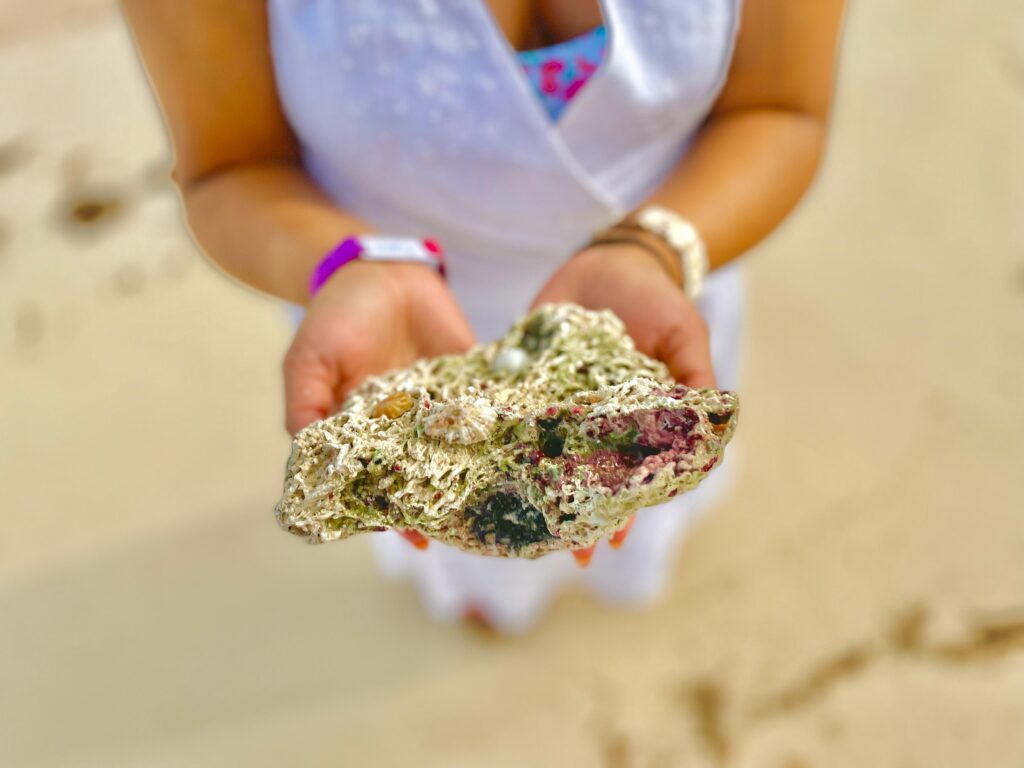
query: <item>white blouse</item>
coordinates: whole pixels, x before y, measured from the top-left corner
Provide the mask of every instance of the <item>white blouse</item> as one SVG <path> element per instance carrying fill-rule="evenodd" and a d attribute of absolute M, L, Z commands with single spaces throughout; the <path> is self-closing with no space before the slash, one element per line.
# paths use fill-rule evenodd
<path fill-rule="evenodd" d="M 546 114 L 506 38 L 482 0 L 268 0 L 271 41 L 278 86 L 285 112 L 299 139 L 308 171 L 334 201 L 389 234 L 437 237 L 447 248 L 452 289 L 484 340 L 501 335 L 559 263 L 597 232 L 642 202 L 680 159 L 721 89 L 730 62 L 739 11 L 738 0 L 602 0 L 609 41 L 604 61 L 556 123 Z"/>

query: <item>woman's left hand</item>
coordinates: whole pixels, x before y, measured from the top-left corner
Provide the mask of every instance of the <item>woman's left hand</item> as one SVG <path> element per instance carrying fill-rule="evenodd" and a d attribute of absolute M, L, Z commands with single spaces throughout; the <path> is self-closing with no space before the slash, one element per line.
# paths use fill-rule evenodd
<path fill-rule="evenodd" d="M 610 309 L 620 318 L 640 351 L 665 363 L 675 380 L 694 388 L 715 387 L 715 381 L 710 353 L 708 329 L 697 309 L 653 256 L 636 245 L 625 243 L 591 246 L 571 258 L 552 276 L 534 299 L 533 306 L 554 302 L 572 302 L 589 309 Z"/>
<path fill-rule="evenodd" d="M 694 388 L 715 387 L 707 326 L 696 308 L 653 256 L 638 246 L 630 244 L 606 244 L 589 247 L 566 262 L 549 280 L 534 300 L 533 306 L 554 302 L 572 302 L 590 309 L 610 309 L 620 318 L 640 351 L 665 363 L 676 380 Z M 621 546 L 632 523 L 632 519 L 610 539 L 611 547 Z M 589 565 L 594 546 L 573 553 L 581 566 Z"/>

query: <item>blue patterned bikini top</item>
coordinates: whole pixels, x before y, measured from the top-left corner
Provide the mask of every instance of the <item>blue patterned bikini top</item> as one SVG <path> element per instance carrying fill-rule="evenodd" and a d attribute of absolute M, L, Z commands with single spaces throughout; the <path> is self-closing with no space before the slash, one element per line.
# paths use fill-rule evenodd
<path fill-rule="evenodd" d="M 605 54 L 607 39 L 605 26 L 599 26 L 588 33 L 554 45 L 519 53 L 519 60 L 545 108 L 552 120 L 557 120 L 568 104 L 598 68 Z"/>

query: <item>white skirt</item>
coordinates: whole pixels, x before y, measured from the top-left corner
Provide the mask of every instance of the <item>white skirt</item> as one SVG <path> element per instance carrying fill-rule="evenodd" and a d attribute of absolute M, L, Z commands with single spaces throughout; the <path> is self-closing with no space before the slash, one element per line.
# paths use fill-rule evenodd
<path fill-rule="evenodd" d="M 522 631 L 535 622 L 551 599 L 562 590 L 577 584 L 607 602 L 638 605 L 656 600 L 663 591 L 682 535 L 697 516 L 721 496 L 736 468 L 735 448 L 698 488 L 667 503 L 640 511 L 625 543 L 617 550 L 601 541 L 588 568 L 581 568 L 567 550 L 549 554 L 535 560 L 504 559 L 471 554 L 434 540 L 426 550 L 418 550 L 395 532 L 372 534 L 374 555 L 381 570 L 390 577 L 415 581 L 430 615 L 442 620 L 459 620 L 471 608 L 483 612 L 496 628 L 509 632 Z M 736 264 L 719 270 L 709 277 L 700 309 L 710 328 L 712 356 L 719 388 L 736 389 L 738 383 L 743 300 L 741 272 Z"/>

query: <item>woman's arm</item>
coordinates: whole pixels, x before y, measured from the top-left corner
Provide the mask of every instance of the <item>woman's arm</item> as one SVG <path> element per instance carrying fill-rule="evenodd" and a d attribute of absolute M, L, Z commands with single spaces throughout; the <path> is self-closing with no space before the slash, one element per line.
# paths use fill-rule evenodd
<path fill-rule="evenodd" d="M 326 251 L 350 234 L 365 231 L 365 225 L 332 204 L 312 182 L 298 162 L 298 145 L 283 115 L 275 87 L 270 56 L 265 3 L 255 0 L 120 0 L 168 125 L 174 154 L 174 179 L 181 191 L 190 228 L 206 254 L 226 272 L 260 290 L 302 305 L 308 301 L 307 281 L 311 270 Z"/>
<path fill-rule="evenodd" d="M 693 222 L 707 244 L 712 267 L 722 266 L 754 245 L 774 229 L 804 194 L 818 165 L 823 148 L 833 84 L 835 53 L 844 0 L 746 0 L 730 75 L 713 111 L 685 157 L 649 201 L 676 211 Z M 676 379 L 695 387 L 712 386 L 715 381 L 710 356 L 707 329 L 697 310 L 649 254 L 634 244 L 589 246 L 558 269 L 535 299 L 535 304 L 553 301 L 572 301 L 587 307 L 612 309 L 623 321 L 640 350 L 664 361 Z"/>
<path fill-rule="evenodd" d="M 678 212 L 693 222 L 707 244 L 712 269 L 736 258 L 769 234 L 803 197 L 814 175 L 823 151 L 833 89 L 836 49 L 845 0 L 747 0 L 743 5 L 743 14 L 729 77 L 711 115 L 687 155 L 650 200 Z"/>
<path fill-rule="evenodd" d="M 321 257 L 346 236 L 366 230 L 364 224 L 331 203 L 299 165 L 297 143 L 282 113 L 275 86 L 269 48 L 265 2 L 261 0 L 121 0 L 168 125 L 174 152 L 174 178 L 181 190 L 191 231 L 208 256 L 227 272 L 255 288 L 309 308 L 284 361 L 287 428 L 293 433 L 334 411 L 367 375 L 408 365 L 418 357 L 465 351 L 473 342 L 472 330 L 441 278 L 430 268 L 409 263 L 357 262 L 340 269 L 309 301 L 307 279 Z"/>

